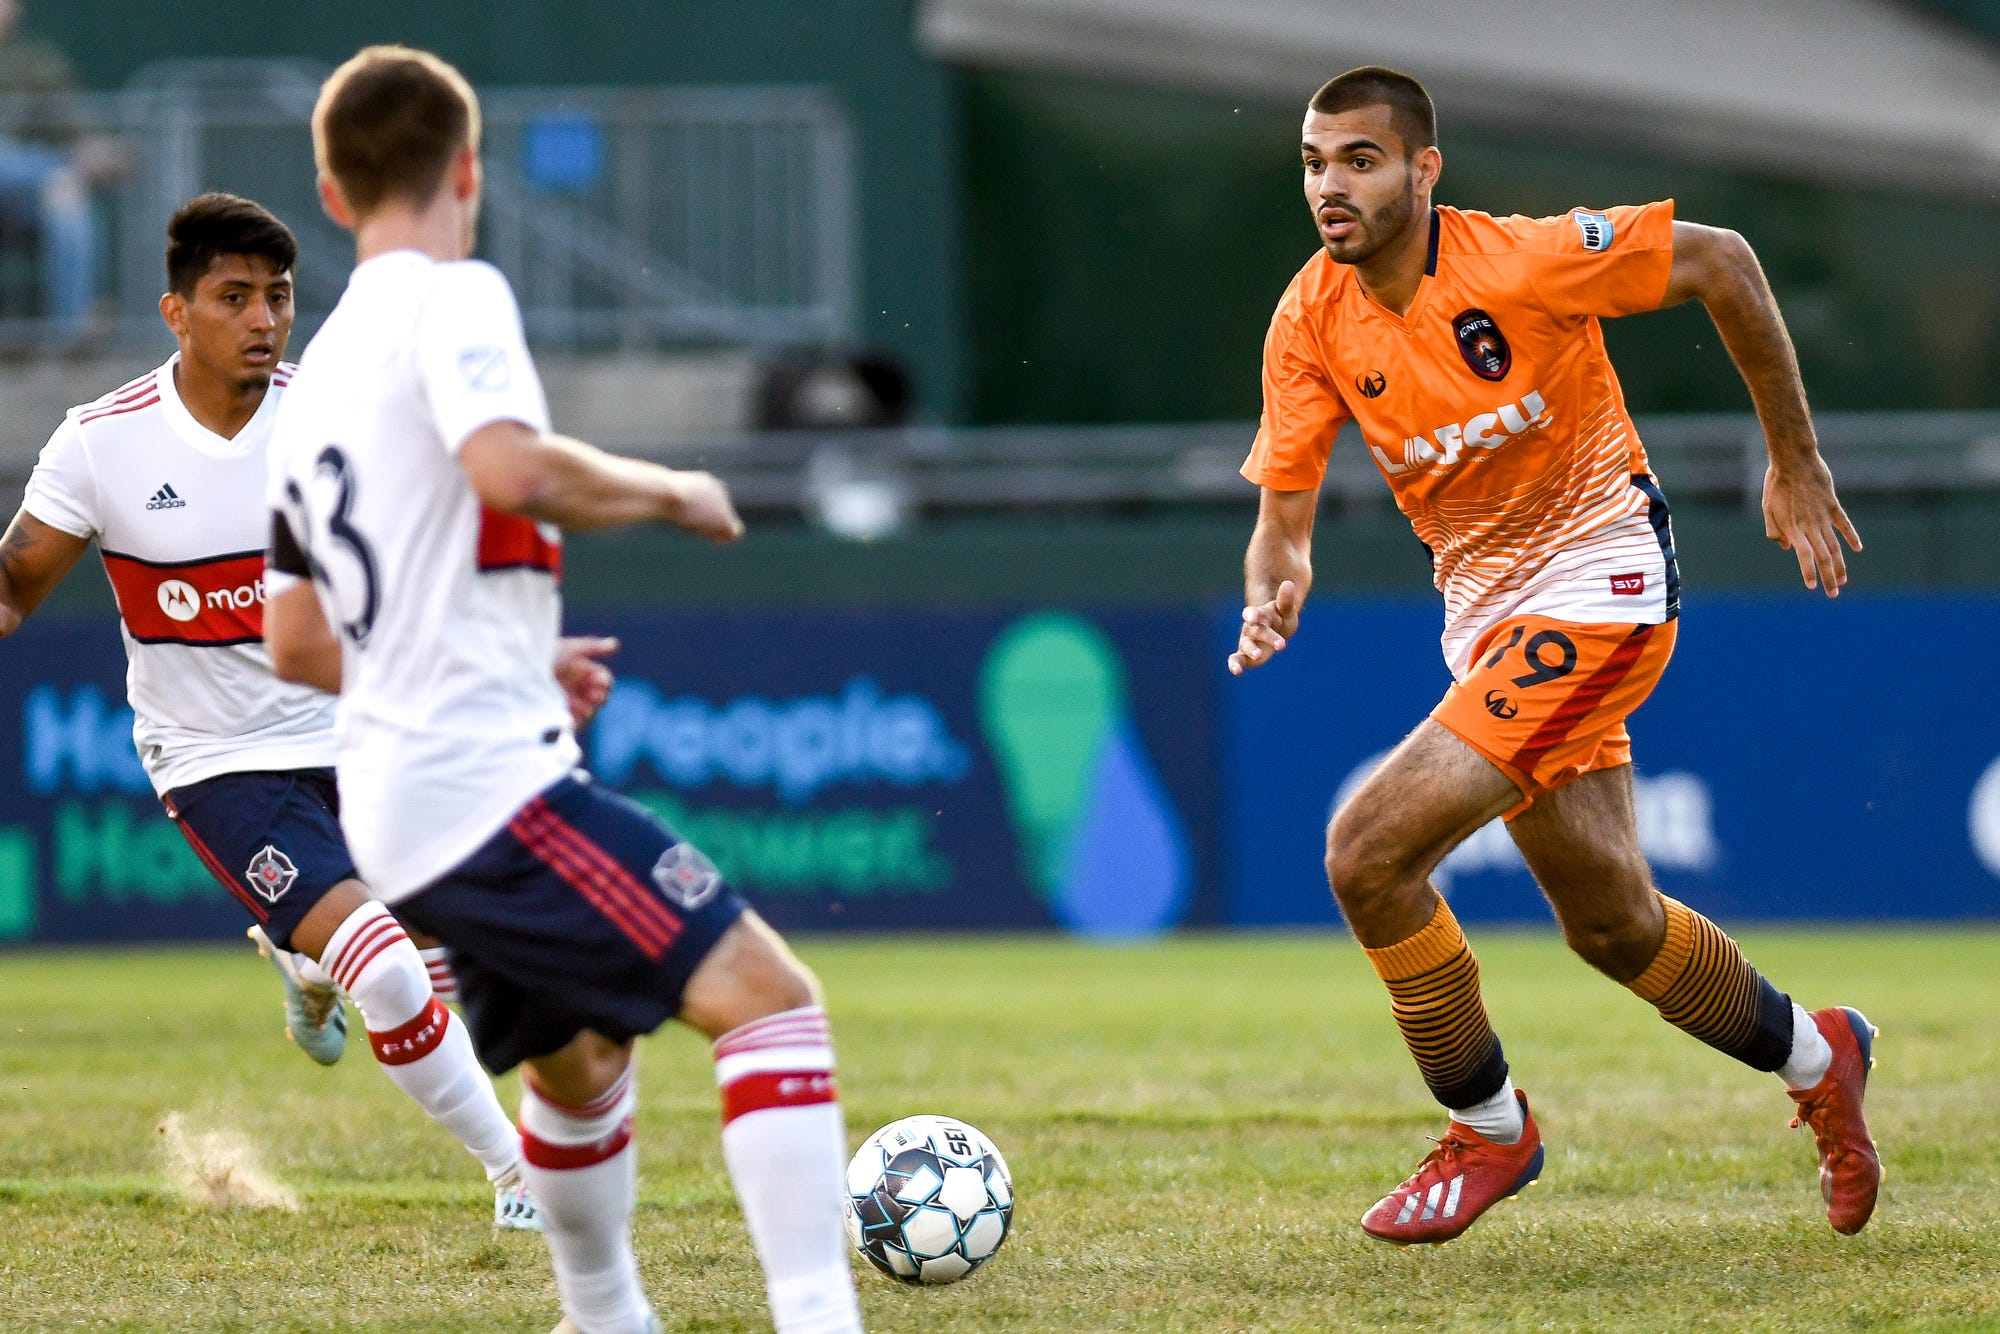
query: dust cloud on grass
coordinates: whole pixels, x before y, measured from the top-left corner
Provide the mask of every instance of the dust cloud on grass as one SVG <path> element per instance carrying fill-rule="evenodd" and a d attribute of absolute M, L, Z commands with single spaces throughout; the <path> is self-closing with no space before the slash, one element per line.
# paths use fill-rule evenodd
<path fill-rule="evenodd" d="M 227 1129 L 200 1129 L 190 1126 L 180 1112 L 169 1112 L 157 1126 L 167 1179 L 175 1191 L 194 1206 L 218 1210 L 245 1209 L 276 1209 L 295 1212 L 299 1206 L 294 1192 L 271 1176 L 261 1163 L 254 1147 L 241 1135 Z"/>

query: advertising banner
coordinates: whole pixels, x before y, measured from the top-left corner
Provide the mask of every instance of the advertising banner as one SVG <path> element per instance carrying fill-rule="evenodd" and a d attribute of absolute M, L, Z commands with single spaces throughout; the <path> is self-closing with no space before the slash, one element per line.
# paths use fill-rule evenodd
<path fill-rule="evenodd" d="M 2000 918 L 2000 645 L 2000 600 L 1976 597 L 1874 597 L 1849 593 L 1836 600 L 1807 593 L 1687 598 L 1674 657 L 1653 697 L 1631 718 L 1640 839 L 1663 890 L 1725 920 Z M 1221 687 L 1227 921 L 1251 926 L 1336 923 L 1323 868 L 1324 831 L 1331 809 L 1436 703 L 1450 679 L 1437 649 L 1442 611 L 1433 599 L 1317 598 L 1279 660 Z M 1499 820 L 1449 856 L 1435 878 L 1462 919 L 1548 921 L 1548 911 Z M 1238 611 L 1231 607 L 1216 623 L 1216 654 L 1235 642 Z"/>
<path fill-rule="evenodd" d="M 621 640 L 615 691 L 583 740 L 596 776 L 652 809 L 694 841 L 780 929 L 950 930 L 1059 928 L 1118 937 L 1219 918 L 1212 668 L 1206 611 L 1171 610 L 673 615 L 572 618 Z M 247 920 L 164 818 L 134 755 L 115 626 L 32 622 L 0 649 L 0 769 L 16 776 L 0 796 L 0 941 L 157 939 L 240 934 Z"/>

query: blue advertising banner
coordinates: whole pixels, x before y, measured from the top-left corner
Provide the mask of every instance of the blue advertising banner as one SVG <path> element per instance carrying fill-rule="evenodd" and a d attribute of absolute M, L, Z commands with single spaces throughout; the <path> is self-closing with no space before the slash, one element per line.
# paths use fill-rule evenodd
<path fill-rule="evenodd" d="M 114 622 L 32 622 L 0 646 L 0 772 L 9 775 L 0 796 L 0 940 L 72 941 L 180 939 L 242 934 L 249 921 L 241 906 L 212 878 L 164 814 L 137 759 L 124 692 L 124 651 Z"/>
<path fill-rule="evenodd" d="M 619 636 L 618 685 L 584 741 L 597 776 L 659 813 L 718 862 L 729 878 L 781 929 L 1057 928 L 1118 937 L 1220 919 L 1214 710 L 1209 615 L 1190 609 L 585 617 L 591 631 Z M 0 800 L 0 941 L 128 940 L 229 935 L 243 930 L 242 911 L 205 871 L 163 815 L 136 760 L 122 687 L 123 654 L 112 624 L 30 623 L 0 650 L 0 769 L 16 776 Z"/>
<path fill-rule="evenodd" d="M 2000 645 L 2000 598 L 1796 595 L 1692 597 L 1686 602 L 1674 658 L 1654 696 L 1631 719 L 1642 843 L 1664 891 L 1726 920 L 2000 917 Z M 1435 600 L 1319 598 L 1278 661 L 1221 687 L 1227 921 L 1248 925 L 1336 923 L 1323 869 L 1323 830 L 1333 804 L 1436 704 L 1449 679 L 1438 650 L 1440 610 Z M 1499 821 L 1479 831 L 1444 863 L 1437 878 L 1461 919 L 1547 921 L 1547 910 Z M 1216 655 L 1235 643 L 1236 608 L 1216 622 Z"/>

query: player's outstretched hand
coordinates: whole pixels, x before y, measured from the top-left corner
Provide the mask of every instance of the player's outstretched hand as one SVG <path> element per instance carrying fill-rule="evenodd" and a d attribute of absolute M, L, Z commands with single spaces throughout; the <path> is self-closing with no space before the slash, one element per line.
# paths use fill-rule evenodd
<path fill-rule="evenodd" d="M 1857 532 L 1836 497 L 1833 481 L 1825 462 L 1815 453 L 1806 463 L 1767 468 L 1763 491 L 1763 507 L 1767 537 L 1796 555 L 1806 588 L 1823 588 L 1828 597 L 1837 597 L 1847 577 L 1841 539 L 1856 553 L 1864 549 Z"/>
<path fill-rule="evenodd" d="M 619 640 L 608 637 L 579 636 L 559 638 L 554 663 L 554 674 L 565 695 L 574 725 L 579 729 L 587 724 L 607 699 L 614 677 L 610 669 L 598 660 L 618 651 Z"/>
<path fill-rule="evenodd" d="M 1246 669 L 1262 665 L 1284 648 L 1290 636 L 1296 632 L 1303 599 L 1297 586 L 1291 579 L 1281 582 L 1271 601 L 1244 607 L 1242 615 L 1243 627 L 1240 632 L 1238 649 L 1226 660 L 1231 675 L 1242 675 Z"/>
<path fill-rule="evenodd" d="M 678 488 L 678 507 L 671 521 L 678 526 L 719 544 L 731 542 L 742 536 L 744 529 L 725 484 L 711 473 L 700 471 L 677 472 Z"/>

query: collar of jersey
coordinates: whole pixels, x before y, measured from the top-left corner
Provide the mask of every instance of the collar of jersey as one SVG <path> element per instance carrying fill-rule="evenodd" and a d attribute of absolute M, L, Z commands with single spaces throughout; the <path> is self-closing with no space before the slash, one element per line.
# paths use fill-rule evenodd
<path fill-rule="evenodd" d="M 181 359 L 177 351 L 156 373 L 162 411 L 175 432 L 188 444 L 202 453 L 219 458 L 237 457 L 249 452 L 255 447 L 262 427 L 275 407 L 276 394 L 268 388 L 255 414 L 233 438 L 225 438 L 208 429 L 194 417 L 181 398 L 175 379 L 175 369 Z"/>
<path fill-rule="evenodd" d="M 1402 331 L 1409 332 L 1425 305 L 1432 284 L 1428 281 L 1437 275 L 1441 234 L 1441 215 L 1434 205 L 1430 211 L 1430 229 L 1424 278 L 1420 283 L 1408 309 L 1400 316 L 1369 295 L 1357 276 L 1353 280 L 1355 291 L 1367 307 Z"/>

